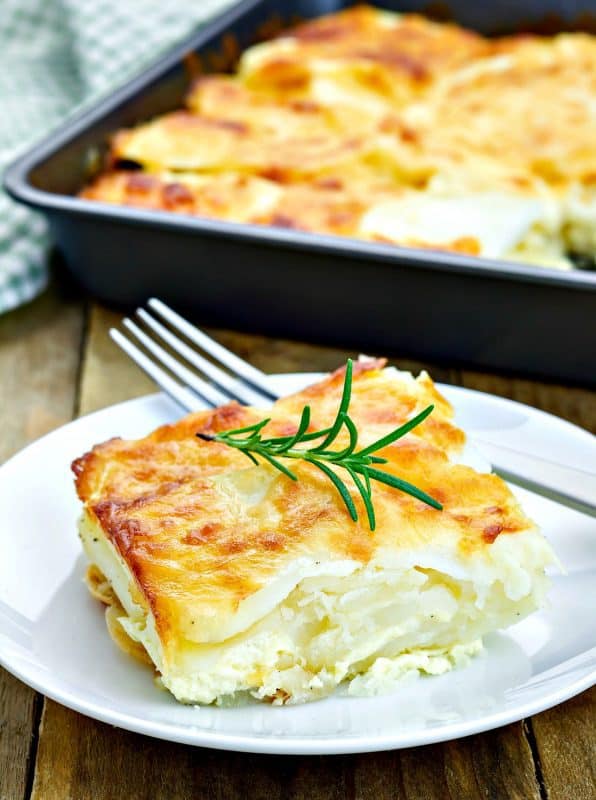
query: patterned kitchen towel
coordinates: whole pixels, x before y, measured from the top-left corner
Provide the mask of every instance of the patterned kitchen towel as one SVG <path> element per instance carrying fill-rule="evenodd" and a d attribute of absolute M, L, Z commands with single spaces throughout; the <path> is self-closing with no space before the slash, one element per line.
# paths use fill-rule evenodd
<path fill-rule="evenodd" d="M 0 0 L 0 176 L 8 163 L 67 116 L 117 85 L 218 11 L 231 4 L 234 0 L 203 0 L 167 2 L 163 0 Z M 47 282 L 46 266 L 48 239 L 46 224 L 40 216 L 13 202 L 0 189 L 0 313 L 29 301 L 43 290 Z"/>

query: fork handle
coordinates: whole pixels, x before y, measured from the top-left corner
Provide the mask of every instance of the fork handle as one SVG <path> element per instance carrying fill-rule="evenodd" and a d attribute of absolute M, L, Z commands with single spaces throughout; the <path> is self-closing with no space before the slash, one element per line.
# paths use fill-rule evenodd
<path fill-rule="evenodd" d="M 494 471 L 506 480 L 536 493 L 596 518 L 596 474 L 551 461 L 534 455 L 503 446 L 484 441 L 474 441 L 479 450 L 492 464 Z"/>

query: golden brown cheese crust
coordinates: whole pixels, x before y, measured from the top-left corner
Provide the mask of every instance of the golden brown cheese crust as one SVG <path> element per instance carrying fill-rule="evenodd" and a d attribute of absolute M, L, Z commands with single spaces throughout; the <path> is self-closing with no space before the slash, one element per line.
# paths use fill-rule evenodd
<path fill-rule="evenodd" d="M 196 176 L 190 173 L 170 174 L 152 174 L 119 170 L 103 174 L 82 192 L 82 196 L 100 201 L 188 214 L 227 219 L 241 222 L 248 221 L 255 222 L 259 216 L 265 215 L 278 204 L 281 191 L 275 184 L 257 177 L 234 173 L 212 176 Z"/>
<path fill-rule="evenodd" d="M 570 182 L 588 185 L 596 185 L 596 161 L 594 157 L 594 142 L 596 135 L 596 37 L 580 34 L 562 34 L 551 39 L 535 37 L 515 37 L 495 43 L 496 54 L 468 68 L 439 79 L 430 94 L 427 105 L 428 122 L 417 129 L 422 140 L 428 140 L 428 149 L 442 150 L 445 158 L 470 157 L 473 153 L 527 171 L 531 177 L 541 179 L 557 189 L 566 188 Z"/>
<path fill-rule="evenodd" d="M 288 228 L 308 232 L 352 236 L 359 236 L 362 219 L 373 199 L 379 200 L 391 194 L 386 184 L 379 180 L 369 186 L 366 195 L 362 183 L 359 192 L 354 194 L 344 176 L 334 177 L 330 175 L 308 183 L 278 183 L 263 177 L 235 173 L 211 175 L 198 180 L 190 173 L 151 174 L 121 170 L 103 174 L 82 192 L 83 197 L 99 201 L 246 223 Z M 456 252 L 472 255 L 480 254 L 480 243 L 475 237 L 460 237 L 440 243 L 412 239 L 403 242 L 404 246 Z M 394 240 L 372 233 L 368 238 L 374 241 L 393 244 Z"/>
<path fill-rule="evenodd" d="M 324 121 L 307 135 L 290 129 L 278 132 L 264 130 L 257 126 L 225 119 L 215 120 L 186 111 L 177 111 L 131 130 L 120 132 L 113 140 L 112 157 L 116 162 L 123 160 L 136 162 L 148 169 L 184 170 L 188 171 L 235 170 L 250 172 L 254 174 L 280 174 L 287 180 L 296 180 L 317 175 L 325 171 L 366 157 L 371 148 L 371 142 L 364 134 L 350 131 L 342 136 L 334 136 Z"/>
<path fill-rule="evenodd" d="M 399 17 L 386 15 L 369 6 L 358 6 L 305 23 L 283 36 L 283 41 L 293 45 L 264 61 L 246 75 L 248 85 L 254 88 L 298 95 L 307 94 L 313 77 L 312 65 L 320 60 L 350 69 L 360 84 L 393 104 L 406 102 L 422 91 L 436 76 L 490 52 L 490 44 L 479 35 L 455 25 L 437 24 L 419 15 L 405 14 Z M 240 68 L 243 75 L 243 63 Z"/>
<path fill-rule="evenodd" d="M 558 235 L 568 249 L 577 249 L 577 236 L 569 244 L 568 216 L 573 224 L 577 198 L 588 207 L 596 190 L 593 144 L 596 131 L 596 37 L 577 33 L 551 37 L 519 36 L 488 39 L 455 25 L 436 23 L 414 14 L 393 15 L 362 5 L 303 24 L 245 52 L 234 75 L 203 75 L 192 83 L 184 108 L 118 133 L 113 138 L 108 171 L 98 176 L 80 194 L 87 199 L 254 224 L 260 224 L 475 255 L 483 254 L 482 232 L 473 230 L 438 241 L 400 234 L 399 240 L 361 224 L 365 215 L 379 203 L 419 191 L 454 196 L 495 191 L 514 198 L 534 198 L 544 205 L 540 224 L 549 229 L 556 214 L 562 215 Z M 129 174 L 119 168 L 135 163 L 143 172 Z M 544 259 L 552 258 L 545 243 Z M 592 246 L 581 241 L 582 252 Z"/>
<path fill-rule="evenodd" d="M 357 367 L 351 413 L 366 442 L 388 431 L 433 400 L 437 411 L 416 431 L 383 451 L 387 470 L 415 483 L 445 504 L 441 513 L 405 494 L 379 484 L 373 487 L 378 528 L 370 532 L 361 500 L 354 494 L 361 521 L 353 524 L 330 480 L 309 464 L 297 461 L 291 464 L 300 478 L 296 483 L 268 467 L 251 467 L 244 455 L 222 444 L 198 440 L 195 434 L 239 427 L 263 417 L 260 412 L 233 404 L 216 410 L 194 413 L 135 442 L 115 439 L 98 446 L 73 463 L 78 495 L 125 562 L 146 604 L 152 609 L 163 647 L 184 638 L 199 642 L 213 639 L 213 619 L 227 619 L 237 611 L 241 603 L 289 568 L 301 556 L 325 561 L 351 559 L 364 565 L 378 554 L 455 545 L 463 559 L 485 551 L 499 535 L 532 528 L 503 480 L 450 462 L 447 455 L 460 449 L 465 436 L 452 422 L 452 410 L 426 375 L 418 381 L 388 381 L 381 371 L 382 361 Z M 318 384 L 279 402 L 271 411 L 270 433 L 279 434 L 294 432 L 303 404 L 311 404 L 315 425 L 324 424 L 333 416 L 344 375 L 339 371 Z M 257 487 L 261 491 L 265 492 L 258 502 L 240 501 Z"/>
<path fill-rule="evenodd" d="M 192 112 L 212 121 L 221 120 L 224 114 L 226 119 L 237 126 L 237 130 L 246 133 L 253 129 L 263 134 L 275 134 L 282 135 L 287 131 L 291 131 L 293 136 L 308 136 L 334 133 L 342 134 L 342 119 L 338 111 L 326 107 L 312 100 L 296 99 L 281 93 L 277 96 L 252 90 L 234 76 L 214 75 L 206 75 L 200 77 L 193 82 L 186 99 L 186 107 Z M 351 121 L 358 125 L 358 118 Z"/>
<path fill-rule="evenodd" d="M 367 205 L 363 195 L 354 195 L 342 177 L 327 177 L 307 183 L 282 184 L 263 177 L 235 173 L 196 177 L 188 173 L 165 173 L 151 174 L 121 170 L 103 174 L 82 193 L 84 197 L 100 201 L 215 218 L 309 231 L 356 236 Z M 380 181 L 369 189 L 369 194 L 380 198 L 387 190 Z"/>

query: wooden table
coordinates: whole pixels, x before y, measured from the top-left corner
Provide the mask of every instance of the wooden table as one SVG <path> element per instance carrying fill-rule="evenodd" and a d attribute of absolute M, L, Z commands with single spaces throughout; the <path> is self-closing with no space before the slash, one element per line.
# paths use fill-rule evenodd
<path fill-rule="evenodd" d="M 227 753 L 167 743 L 125 732 L 84 717 L 45 699 L 0 669 L 0 800 L 19 800 L 31 797 L 37 800 L 139 798 L 250 800 L 357 798 L 367 800 L 412 798 L 416 800 L 498 798 L 528 800 L 594 800 L 596 795 L 596 688 L 556 708 L 499 730 L 443 744 L 393 752 L 353 756 L 307 757 L 276 757 Z M 120 353 L 107 337 L 108 327 L 118 320 L 118 315 L 88 303 L 65 287 L 53 288 L 30 306 L 0 317 L 0 461 L 7 458 L 31 440 L 81 414 L 155 389 Z M 399 361 L 402 366 L 416 370 L 425 365 L 438 380 L 500 394 L 546 410 L 596 431 L 596 392 L 544 383 Z M 220 331 L 216 337 L 265 371 L 326 370 L 339 365 L 348 353 L 344 351 Z"/>

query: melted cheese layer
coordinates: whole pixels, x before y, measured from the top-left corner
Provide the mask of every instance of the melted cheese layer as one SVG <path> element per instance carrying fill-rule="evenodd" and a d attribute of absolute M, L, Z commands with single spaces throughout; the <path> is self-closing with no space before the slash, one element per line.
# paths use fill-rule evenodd
<path fill-rule="evenodd" d="M 455 25 L 436 23 L 414 14 L 396 14 L 360 5 L 302 24 L 244 52 L 235 75 L 201 75 L 190 88 L 184 108 L 119 132 L 113 137 L 108 170 L 80 193 L 88 199 L 372 240 L 412 247 L 435 249 L 570 268 L 569 255 L 596 255 L 593 140 L 596 132 L 596 37 L 578 33 L 549 37 L 525 36 L 488 39 Z M 122 170 L 134 162 L 140 173 Z"/>
<path fill-rule="evenodd" d="M 187 639 L 179 641 L 166 662 L 150 609 L 141 609 L 133 599 L 128 574 L 99 526 L 87 516 L 81 522 L 80 531 L 87 555 L 106 573 L 128 613 L 119 620 L 130 637 L 144 645 L 161 674 L 163 683 L 182 703 L 218 703 L 242 691 L 276 703 L 298 703 L 320 698 L 332 692 L 341 683 L 347 680 L 351 694 L 373 694 L 389 691 L 409 673 L 442 674 L 481 649 L 481 638 L 486 632 L 509 626 L 542 605 L 547 586 L 543 568 L 553 559 L 550 549 L 538 532 L 529 532 L 495 542 L 490 559 L 479 559 L 473 566 L 437 553 L 411 553 L 389 565 L 373 562 L 364 567 L 354 562 L 322 562 L 302 565 L 302 576 L 292 589 L 288 582 L 275 600 L 260 607 L 262 615 L 245 629 L 214 644 L 197 644 Z"/>
<path fill-rule="evenodd" d="M 211 703 L 245 691 L 273 702 L 300 702 L 327 694 L 342 682 L 349 682 L 353 692 L 378 690 L 412 670 L 435 673 L 457 664 L 460 657 L 477 649 L 482 634 L 509 625 L 539 607 L 547 587 L 543 568 L 554 559 L 550 548 L 500 477 L 470 466 L 463 433 L 453 422 L 453 410 L 425 373 L 419 376 L 384 368 L 384 362 L 366 358 L 355 365 L 350 412 L 364 445 L 382 437 L 432 401 L 436 410 L 420 427 L 384 450 L 385 468 L 440 498 L 444 510 L 440 512 L 403 493 L 378 484 L 372 490 L 378 527 L 371 532 L 357 491 L 350 487 L 361 518 L 354 524 L 330 481 L 306 462 L 295 462 L 296 483 L 267 465 L 247 467 L 244 455 L 220 443 L 199 441 L 195 434 L 239 427 L 262 418 L 264 412 L 234 405 L 190 415 L 135 442 L 112 439 L 74 462 L 77 490 L 85 505 L 80 532 L 89 559 L 107 577 L 125 611 L 119 622 L 130 638 L 144 646 L 167 686 L 180 701 Z M 284 436 L 295 432 L 302 407 L 309 403 L 315 428 L 327 427 L 334 418 L 343 384 L 343 369 L 278 402 L 268 411 L 268 433 Z"/>

